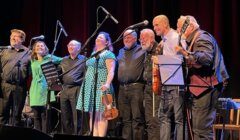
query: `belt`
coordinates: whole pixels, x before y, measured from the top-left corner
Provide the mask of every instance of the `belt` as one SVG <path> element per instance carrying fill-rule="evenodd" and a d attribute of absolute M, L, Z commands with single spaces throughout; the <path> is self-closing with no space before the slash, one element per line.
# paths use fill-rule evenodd
<path fill-rule="evenodd" d="M 142 83 L 129 83 L 123 84 L 125 83 L 119 85 L 122 85 L 120 86 L 127 87 L 137 85 L 145 85 Z"/>

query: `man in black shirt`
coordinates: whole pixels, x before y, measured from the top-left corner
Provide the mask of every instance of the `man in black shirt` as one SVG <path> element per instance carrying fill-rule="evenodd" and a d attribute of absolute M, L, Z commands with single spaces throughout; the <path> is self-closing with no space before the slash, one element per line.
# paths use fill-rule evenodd
<path fill-rule="evenodd" d="M 1 77 L 1 89 L 2 93 L 0 96 L 0 124 L 10 124 L 15 126 L 19 126 L 21 121 L 21 116 L 25 101 L 27 88 L 26 85 L 27 78 L 29 65 L 30 63 L 30 50 L 21 44 L 25 41 L 26 35 L 22 30 L 14 29 L 12 31 L 11 29 L 10 42 L 10 46 L 12 46 L 8 49 L 3 50 L 0 55 L 1 60 L 1 70 L 2 68 Z M 12 120 L 11 122 L 10 118 L 10 114 L 11 116 Z M 12 114 L 11 115 L 10 110 L 12 110 Z"/>
<path fill-rule="evenodd" d="M 63 74 L 62 78 L 63 84 L 63 89 L 60 93 L 60 103 L 61 107 L 62 121 L 63 133 L 70 134 L 78 134 L 80 126 L 80 118 L 79 114 L 76 109 L 76 104 L 79 91 L 83 79 L 85 68 L 85 64 L 84 60 L 86 59 L 84 55 L 79 55 L 79 52 L 81 48 L 81 43 L 75 40 L 71 40 L 67 46 L 68 47 L 68 51 L 70 55 L 63 58 L 62 62 L 60 64 Z M 70 69 L 75 66 L 77 66 L 71 70 Z"/>
<path fill-rule="evenodd" d="M 144 58 L 145 54 L 137 43 L 137 34 L 133 29 L 125 31 L 123 40 L 124 46 L 119 52 L 117 59 L 119 64 L 118 71 L 118 80 L 120 84 L 119 90 L 118 101 L 120 113 L 120 117 L 122 117 L 123 121 L 123 125 L 122 136 L 124 139 L 131 140 L 142 140 L 144 132 L 144 119 L 143 96 L 143 92 L 144 86 L 142 77 L 143 71 Z"/>
<path fill-rule="evenodd" d="M 145 84 L 144 96 L 145 110 L 145 118 L 147 127 L 148 139 L 151 140 L 159 140 L 160 136 L 159 134 L 160 130 L 160 127 L 158 115 L 159 102 L 160 98 L 160 93 L 156 94 L 154 99 L 153 101 L 152 79 L 153 75 L 152 74 L 152 70 L 153 64 L 152 59 L 151 61 L 153 55 L 159 55 L 163 52 L 162 51 L 158 46 L 158 44 L 155 40 L 155 36 L 154 32 L 150 29 L 143 29 L 142 31 L 141 29 L 140 38 L 141 46 L 144 51 L 146 51 L 146 55 L 144 63 L 144 71 L 143 76 Z M 154 110 L 155 116 L 153 116 L 153 110 Z M 155 104 L 154 108 L 153 107 L 153 103 Z"/>

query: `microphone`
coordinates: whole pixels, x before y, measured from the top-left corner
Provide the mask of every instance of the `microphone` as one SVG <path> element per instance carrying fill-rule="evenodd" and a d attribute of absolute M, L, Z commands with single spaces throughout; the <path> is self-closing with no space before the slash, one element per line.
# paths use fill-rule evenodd
<path fill-rule="evenodd" d="M 45 38 L 44 35 L 40 35 L 40 36 L 33 37 L 32 40 L 43 39 Z"/>
<path fill-rule="evenodd" d="M 109 15 L 109 16 L 115 23 L 116 24 L 120 23 L 118 21 L 118 20 L 113 17 L 104 7 L 100 6 L 103 11 L 108 15 Z"/>
<path fill-rule="evenodd" d="M 68 35 L 65 30 L 63 26 L 59 20 L 57 20 L 58 25 L 62 28 L 61 29 L 63 32 L 66 38 Z"/>
<path fill-rule="evenodd" d="M 0 49 L 10 49 L 12 47 L 10 46 L 0 46 Z"/>
<path fill-rule="evenodd" d="M 150 23 L 149 22 L 148 20 L 144 20 L 144 21 L 130 26 L 127 28 L 135 28 L 143 26 L 146 26 Z"/>

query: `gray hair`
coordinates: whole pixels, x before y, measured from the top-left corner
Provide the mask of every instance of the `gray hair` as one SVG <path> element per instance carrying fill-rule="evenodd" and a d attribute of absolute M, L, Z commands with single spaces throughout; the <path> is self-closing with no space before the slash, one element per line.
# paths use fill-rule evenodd
<path fill-rule="evenodd" d="M 80 42 L 76 40 L 72 40 L 69 42 L 71 42 L 80 47 L 81 49 L 81 42 Z"/>
<path fill-rule="evenodd" d="M 186 15 L 186 16 L 180 16 L 180 19 L 186 20 L 187 17 L 190 19 L 190 25 L 191 23 L 194 27 L 194 29 L 198 29 L 200 26 L 197 21 L 194 17 L 190 15 Z"/>
<path fill-rule="evenodd" d="M 130 34 L 136 38 L 137 38 L 137 34 L 135 30 L 129 29 L 124 32 L 124 37 L 126 33 L 126 35 L 127 35 L 131 35 Z"/>
<path fill-rule="evenodd" d="M 141 30 L 140 34 L 141 32 L 141 34 L 146 32 L 148 34 L 155 39 L 155 35 L 153 30 L 148 28 L 144 28 L 146 29 Z"/>

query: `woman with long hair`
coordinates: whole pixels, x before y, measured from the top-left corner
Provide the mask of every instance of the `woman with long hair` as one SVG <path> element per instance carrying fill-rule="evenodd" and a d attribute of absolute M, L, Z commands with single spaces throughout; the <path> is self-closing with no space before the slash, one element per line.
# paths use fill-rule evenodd
<path fill-rule="evenodd" d="M 30 105 L 33 111 L 34 115 L 34 128 L 46 133 L 47 131 L 46 124 L 46 107 L 47 101 L 48 87 L 47 82 L 43 74 L 41 67 L 41 65 L 47 62 L 51 61 L 56 64 L 58 64 L 61 62 L 62 58 L 54 56 L 55 55 L 51 56 L 49 53 L 49 50 L 44 41 L 36 41 L 33 46 L 33 48 L 31 58 L 31 65 L 32 79 L 29 93 L 30 101 Z M 52 101 L 56 100 L 53 92 L 51 92 L 51 95 L 50 100 Z"/>

